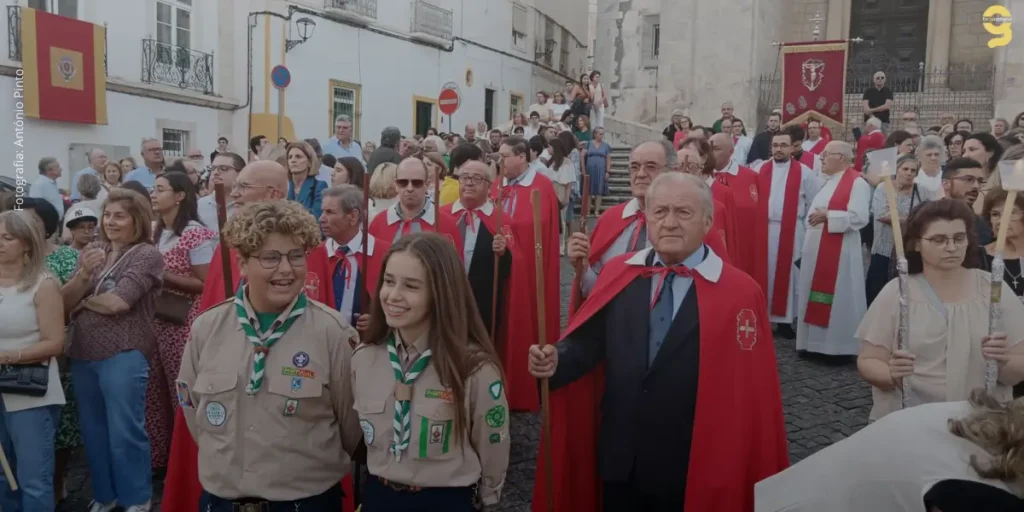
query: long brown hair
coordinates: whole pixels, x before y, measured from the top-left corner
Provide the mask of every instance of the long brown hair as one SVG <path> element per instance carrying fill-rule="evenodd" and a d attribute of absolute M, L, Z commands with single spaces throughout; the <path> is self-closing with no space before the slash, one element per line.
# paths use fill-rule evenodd
<path fill-rule="evenodd" d="M 428 346 L 432 353 L 431 361 L 443 385 L 452 389 L 458 412 L 454 421 L 454 431 L 459 439 L 468 431 L 466 382 L 477 369 L 486 364 L 492 364 L 501 372 L 501 365 L 480 314 L 458 253 L 448 239 L 434 233 L 418 233 L 405 236 L 391 246 L 383 262 L 384 272 L 380 273 L 372 306 L 370 325 L 365 338 L 367 343 L 377 345 L 384 344 L 394 332 L 386 322 L 380 298 L 380 292 L 390 258 L 396 253 L 408 253 L 419 260 L 425 271 L 430 294 Z"/>
<path fill-rule="evenodd" d="M 941 220 L 951 221 L 960 220 L 964 222 L 968 239 L 968 243 L 963 261 L 961 266 L 965 268 L 978 268 L 979 262 L 977 235 L 974 225 L 974 213 L 963 201 L 947 198 L 923 203 L 915 207 L 908 216 L 904 238 L 908 268 L 908 273 L 913 274 L 921 273 L 923 269 L 923 262 L 920 250 L 920 240 L 931 223 Z"/>

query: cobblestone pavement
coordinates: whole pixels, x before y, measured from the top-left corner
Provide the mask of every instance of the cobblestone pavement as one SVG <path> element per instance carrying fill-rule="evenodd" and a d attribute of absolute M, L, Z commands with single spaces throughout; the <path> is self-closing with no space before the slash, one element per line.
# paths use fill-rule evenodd
<path fill-rule="evenodd" d="M 838 361 L 821 358 L 802 358 L 797 355 L 793 341 L 776 339 L 775 344 L 785 412 L 791 462 L 795 463 L 821 449 L 850 435 L 866 425 L 871 399 L 869 387 L 859 378 L 852 358 Z M 525 512 L 530 510 L 536 454 L 538 448 L 540 431 L 540 420 L 538 414 L 513 414 L 510 423 L 512 444 L 510 464 L 501 504 L 487 510 L 506 512 Z M 70 511 L 85 510 L 91 494 L 88 484 L 88 474 L 83 457 L 79 455 L 70 471 L 68 486 Z M 564 257 L 562 263 L 562 318 L 567 318 L 568 300 L 572 271 Z M 154 480 L 154 496 L 158 502 L 162 492 L 162 481 Z"/>

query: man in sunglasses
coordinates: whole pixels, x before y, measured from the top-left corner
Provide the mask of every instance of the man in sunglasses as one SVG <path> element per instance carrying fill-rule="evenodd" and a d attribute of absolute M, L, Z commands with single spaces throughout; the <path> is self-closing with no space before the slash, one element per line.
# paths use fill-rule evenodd
<path fill-rule="evenodd" d="M 275 161 L 261 160 L 252 162 L 236 173 L 230 171 L 223 166 L 234 166 L 235 159 L 222 154 L 214 160 L 214 180 L 220 180 L 227 186 L 232 179 L 231 196 L 236 211 L 241 211 L 245 206 L 257 203 L 286 201 L 288 186 L 288 171 Z M 200 495 L 202 491 L 197 472 L 198 447 L 189 432 L 180 407 L 176 412 L 162 506 L 163 510 L 196 510 L 199 506 Z M 300 275 L 304 274 L 304 289 L 309 298 L 321 303 L 331 304 L 328 294 L 332 282 L 326 262 L 321 262 L 314 258 L 312 264 L 307 257 L 304 269 L 297 269 Z M 221 253 L 222 247 L 218 245 L 209 266 L 203 294 L 200 300 L 199 311 L 204 311 L 223 302 L 230 297 L 225 294 L 224 273 Z M 237 250 L 231 250 L 229 254 L 232 282 L 232 294 L 241 283 Z M 351 496 L 349 481 L 344 483 L 346 496 Z M 322 260 L 326 260 L 326 254 L 318 253 Z"/>
<path fill-rule="evenodd" d="M 406 158 L 399 164 L 396 175 L 395 185 L 399 200 L 395 205 L 373 219 L 369 227 L 369 233 L 376 238 L 393 244 L 406 234 L 433 231 L 446 236 L 461 254 L 462 250 L 462 242 L 455 222 L 451 215 L 435 211 L 434 206 L 427 198 L 427 170 L 423 161 L 415 158 Z"/>

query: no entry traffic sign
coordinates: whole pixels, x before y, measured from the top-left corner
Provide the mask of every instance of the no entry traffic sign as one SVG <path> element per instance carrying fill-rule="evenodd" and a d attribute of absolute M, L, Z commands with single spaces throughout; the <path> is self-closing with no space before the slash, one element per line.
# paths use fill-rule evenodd
<path fill-rule="evenodd" d="M 451 88 L 445 87 L 440 93 L 438 97 L 439 109 L 442 114 L 450 116 L 454 114 L 458 109 L 460 105 L 460 94 L 456 88 Z"/>
<path fill-rule="evenodd" d="M 290 72 L 284 65 L 276 65 L 271 72 L 271 81 L 274 86 L 279 89 L 285 89 L 290 84 L 291 78 Z"/>

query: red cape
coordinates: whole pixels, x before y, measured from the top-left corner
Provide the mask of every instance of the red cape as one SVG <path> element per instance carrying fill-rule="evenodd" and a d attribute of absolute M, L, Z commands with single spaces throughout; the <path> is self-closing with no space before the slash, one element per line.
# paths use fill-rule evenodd
<path fill-rule="evenodd" d="M 413 220 L 421 225 L 421 232 L 436 232 L 449 238 L 452 242 L 461 258 L 463 251 L 463 244 L 454 218 L 441 212 L 437 215 L 434 226 L 421 219 Z M 402 222 L 388 223 L 389 212 L 393 209 L 389 209 L 382 212 L 373 218 L 369 226 L 369 234 L 390 245 L 393 241 Z"/>
<path fill-rule="evenodd" d="M 390 248 L 390 244 L 377 239 L 372 235 L 368 235 L 367 239 L 369 248 L 369 255 L 365 258 L 368 271 L 364 266 L 364 258 L 361 252 L 355 256 L 360 275 L 365 275 L 364 286 L 371 299 L 375 298 L 377 285 L 382 268 L 384 258 Z M 315 260 L 316 268 L 310 267 L 311 270 L 321 275 L 328 276 L 326 290 L 324 294 L 324 303 L 333 309 L 336 299 L 333 287 L 333 278 L 335 269 L 340 260 L 337 256 L 328 254 L 326 240 L 316 248 L 307 261 L 308 266 L 310 260 Z"/>
<path fill-rule="evenodd" d="M 202 487 L 198 478 L 198 448 L 190 434 L 181 408 L 178 408 L 175 417 L 171 445 L 171 449 L 164 486 L 161 510 L 165 512 L 194 512 L 198 509 Z M 328 299 L 331 287 L 326 251 L 316 249 L 307 259 L 306 291 L 310 298 L 333 306 L 333 299 Z M 211 261 L 200 302 L 200 311 L 204 311 L 226 300 L 223 278 L 224 274 L 221 262 L 221 246 L 218 245 Z M 341 480 L 346 498 L 341 512 L 355 512 L 353 495 L 351 474 Z M 233 288 L 237 289 L 240 277 L 236 251 L 231 250 L 232 274 Z"/>
<path fill-rule="evenodd" d="M 727 184 L 732 193 L 734 205 L 735 233 L 731 249 L 735 256 L 731 261 L 735 266 L 752 277 L 763 291 L 767 290 L 768 273 L 767 254 L 767 219 L 762 217 L 763 213 L 759 205 L 758 176 L 756 172 L 746 166 L 739 166 L 737 174 L 733 175 L 726 172 L 716 173 L 716 179 Z"/>
<path fill-rule="evenodd" d="M 863 171 L 864 155 L 868 152 L 884 148 L 886 136 L 881 130 L 877 130 L 869 134 L 864 135 L 857 141 L 856 148 L 856 157 L 854 165 L 854 169 L 859 172 Z"/>
<path fill-rule="evenodd" d="M 627 201 L 606 209 L 599 217 L 590 235 L 590 250 L 588 258 L 590 266 L 596 266 L 618 238 L 636 218 L 636 214 L 623 218 L 624 210 L 632 201 Z M 726 225 L 732 222 L 725 211 L 726 206 L 715 200 L 715 221 L 709 233 L 705 236 L 704 243 L 727 262 L 732 261 L 728 254 L 727 239 L 730 235 Z M 576 310 L 575 296 L 571 296 L 570 312 Z M 580 287 L 579 281 L 574 279 L 573 286 Z"/>
<path fill-rule="evenodd" d="M 505 343 L 498 347 L 504 366 L 509 407 L 515 411 L 537 411 L 539 407 L 536 379 L 529 374 L 527 357 L 529 346 L 537 343 L 538 323 L 537 310 L 536 267 L 533 210 L 531 202 L 532 190 L 541 190 L 541 218 L 543 258 L 545 285 L 542 293 L 545 300 L 545 333 L 548 341 L 557 339 L 560 326 L 559 276 L 560 272 L 559 247 L 559 209 L 558 200 L 550 179 L 535 171 L 530 186 L 515 185 L 516 206 L 512 216 L 505 212 L 502 228 L 512 260 L 506 321 L 503 326 Z M 492 198 L 497 196 L 497 182 L 492 189 Z M 513 193 L 510 187 L 505 187 L 505 194 Z"/>
<path fill-rule="evenodd" d="M 736 223 L 735 202 L 732 193 L 727 184 L 720 182 L 715 182 L 711 187 L 712 194 L 715 205 L 713 224 L 709 235 L 716 232 L 721 241 L 721 247 L 713 246 L 712 249 L 717 251 L 720 247 L 725 250 L 719 253 L 727 262 L 736 261 L 737 257 Z"/>
<path fill-rule="evenodd" d="M 698 296 L 700 335 L 700 355 L 695 416 L 684 509 L 701 512 L 752 512 L 755 483 L 788 467 L 787 441 L 772 334 L 763 293 L 750 277 L 724 262 L 717 282 L 713 282 L 700 270 L 703 265 L 713 266 L 713 252 L 696 270 L 694 280 Z M 553 463 L 554 510 L 601 511 L 601 483 L 596 469 L 599 408 L 605 384 L 602 366 L 569 385 L 550 392 L 551 439 L 542 439 L 540 454 L 550 445 Z M 568 326 L 563 337 L 570 335 L 641 275 L 649 249 L 610 260 L 601 273 L 594 290 Z M 540 455 L 538 459 L 532 510 L 544 512 L 547 504 L 546 471 Z"/>

